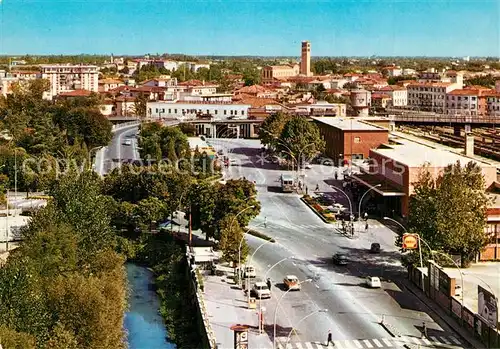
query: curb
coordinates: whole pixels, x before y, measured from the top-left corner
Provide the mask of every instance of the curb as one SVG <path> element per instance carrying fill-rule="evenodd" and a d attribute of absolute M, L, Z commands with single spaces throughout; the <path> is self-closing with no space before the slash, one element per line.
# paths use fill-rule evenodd
<path fill-rule="evenodd" d="M 382 321 L 378 323 L 393 337 L 396 338 L 401 337 L 401 335 L 395 334 L 395 332 L 394 330 L 390 328 L 390 324 L 385 323 L 382 319 Z M 407 344 L 404 344 L 403 347 L 407 349 L 415 349 L 415 347 Z"/>
<path fill-rule="evenodd" d="M 318 212 L 308 203 L 301 197 L 300 200 L 314 212 L 323 222 L 328 224 L 332 224 L 334 222 L 329 221 Z"/>

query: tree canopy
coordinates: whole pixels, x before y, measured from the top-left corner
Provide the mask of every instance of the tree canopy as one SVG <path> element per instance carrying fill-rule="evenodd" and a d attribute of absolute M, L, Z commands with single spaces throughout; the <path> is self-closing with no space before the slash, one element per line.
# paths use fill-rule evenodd
<path fill-rule="evenodd" d="M 453 254 L 461 255 L 462 266 L 467 266 L 484 247 L 487 242 L 487 236 L 484 229 L 486 224 L 486 212 L 489 199 L 485 193 L 484 180 L 480 167 L 472 161 L 464 166 L 457 162 L 446 167 L 435 181 L 428 169 L 424 167 L 415 185 L 415 193 L 410 197 L 409 216 L 409 227 L 412 232 L 419 233 L 424 241 L 428 242 L 431 248 Z"/>

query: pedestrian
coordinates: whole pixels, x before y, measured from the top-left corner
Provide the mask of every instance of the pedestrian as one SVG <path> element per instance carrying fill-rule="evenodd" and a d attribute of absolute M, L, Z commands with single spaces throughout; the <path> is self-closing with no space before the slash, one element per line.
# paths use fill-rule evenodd
<path fill-rule="evenodd" d="M 308 188 L 309 187 L 305 186 L 306 195 L 308 195 Z"/>
<path fill-rule="evenodd" d="M 368 221 L 365 226 L 365 230 L 368 230 Z"/>
<path fill-rule="evenodd" d="M 335 180 L 338 180 L 338 172 L 335 172 L 335 176 L 334 174 L 335 177 Z"/>
<path fill-rule="evenodd" d="M 330 331 L 329 329 L 327 337 L 327 341 L 326 346 L 329 346 L 330 342 L 331 343 L 334 345 L 332 337 L 331 329 Z"/>
<path fill-rule="evenodd" d="M 271 289 L 272 283 L 270 278 L 267 278 L 267 285 L 269 289 L 270 291 Z"/>
<path fill-rule="evenodd" d="M 365 221 L 366 220 L 368 219 L 368 215 L 366 211 L 364 214 Z"/>
<path fill-rule="evenodd" d="M 316 185 L 316 190 L 314 191 L 318 192 L 319 190 L 319 184 Z"/>
<path fill-rule="evenodd" d="M 265 216 L 264 225 L 265 228 L 267 228 L 267 216 Z"/>
<path fill-rule="evenodd" d="M 425 321 L 424 320 L 422 327 L 423 327 L 422 338 L 427 337 L 427 326 Z"/>

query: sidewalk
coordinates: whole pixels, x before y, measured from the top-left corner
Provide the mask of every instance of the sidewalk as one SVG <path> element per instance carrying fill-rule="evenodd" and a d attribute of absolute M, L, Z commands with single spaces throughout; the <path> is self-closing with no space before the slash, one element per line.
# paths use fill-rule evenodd
<path fill-rule="evenodd" d="M 485 348 L 485 345 L 473 336 L 472 334 L 462 327 L 460 325 L 457 321 L 448 315 L 446 313 L 443 309 L 432 300 L 425 295 L 419 288 L 407 279 L 403 279 L 405 280 L 401 280 L 408 291 L 414 294 L 418 298 L 436 315 L 442 320 L 458 335 L 465 341 L 470 345 L 470 348 L 477 348 L 475 349 Z"/>
<path fill-rule="evenodd" d="M 218 266 L 218 269 L 224 270 L 227 276 L 220 276 L 204 275 L 204 283 L 205 289 L 204 296 L 206 308 L 209 315 L 209 320 L 216 337 L 217 343 L 219 349 L 228 349 L 234 347 L 234 341 L 233 332 L 230 327 L 237 324 L 242 324 L 250 326 L 249 333 L 249 348 L 272 348 L 272 343 L 269 337 L 266 333 L 262 334 L 258 334 L 258 319 L 257 310 L 247 308 L 247 301 L 243 291 L 234 284 L 232 268 Z"/>

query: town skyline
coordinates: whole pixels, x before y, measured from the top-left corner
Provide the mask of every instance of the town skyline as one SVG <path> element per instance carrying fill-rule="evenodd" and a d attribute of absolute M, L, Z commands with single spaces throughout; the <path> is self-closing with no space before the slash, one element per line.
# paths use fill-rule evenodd
<path fill-rule="evenodd" d="M 189 6 L 182 2 L 169 2 L 168 6 L 151 2 L 126 1 L 86 2 L 84 6 L 80 2 L 70 1 L 42 0 L 19 3 L 6 0 L 1 2 L 0 53 L 4 55 L 21 55 L 25 54 L 48 55 L 100 54 L 133 55 L 144 53 L 176 52 L 196 56 L 298 57 L 296 48 L 303 39 L 312 42 L 312 57 L 498 57 L 500 53 L 498 16 L 500 5 L 493 1 L 447 3 L 442 1 L 424 2 L 367 1 L 361 2 L 341 1 L 319 2 L 288 2 L 285 7 L 280 1 L 256 2 L 229 1 L 224 3 L 209 1 L 197 2 Z M 464 18 L 474 26 L 464 25 Z"/>

